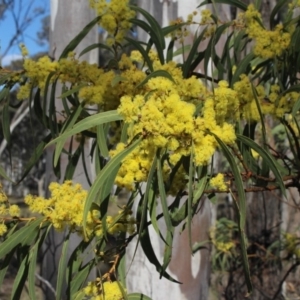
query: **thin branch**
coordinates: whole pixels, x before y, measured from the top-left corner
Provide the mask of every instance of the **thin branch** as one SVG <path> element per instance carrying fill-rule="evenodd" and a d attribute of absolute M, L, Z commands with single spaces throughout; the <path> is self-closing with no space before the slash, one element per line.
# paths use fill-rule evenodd
<path fill-rule="evenodd" d="M 38 279 L 39 280 L 46 285 L 49 289 L 54 295 L 56 298 L 56 292 L 55 290 L 49 281 L 44 278 L 37 273 L 35 273 L 35 275 Z"/>
<path fill-rule="evenodd" d="M 300 262 L 296 262 L 298 263 L 293 264 L 288 270 L 285 275 L 280 282 L 279 286 L 277 290 L 272 299 L 273 300 L 275 300 L 280 293 L 282 288 L 282 286 L 284 282 L 292 271 L 299 265 L 300 265 Z"/>

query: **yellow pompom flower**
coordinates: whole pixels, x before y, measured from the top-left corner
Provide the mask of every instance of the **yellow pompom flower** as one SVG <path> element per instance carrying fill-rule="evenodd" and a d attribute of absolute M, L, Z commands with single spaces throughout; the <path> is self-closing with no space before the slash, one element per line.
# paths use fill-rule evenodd
<path fill-rule="evenodd" d="M 10 206 L 8 212 L 9 210 L 9 215 L 11 215 L 13 217 L 19 217 L 20 215 L 20 211 L 21 213 L 19 206 L 15 205 L 12 205 Z"/>
<path fill-rule="evenodd" d="M 97 278 L 95 282 L 89 282 L 87 286 L 87 287 L 84 288 L 84 292 L 86 296 L 88 296 L 93 297 L 90 299 L 109 300 L 122 300 L 124 299 L 120 286 L 122 286 L 123 285 L 119 282 L 115 281 L 114 282 L 106 281 L 102 283 L 100 278 Z"/>
<path fill-rule="evenodd" d="M 0 226 L 0 236 L 3 236 L 7 231 L 7 226 L 3 223 L 1 223 Z"/>
<path fill-rule="evenodd" d="M 215 188 L 216 188 L 221 191 L 225 191 L 227 190 L 227 186 L 224 180 L 224 175 L 221 173 L 218 174 L 214 177 L 210 179 L 210 185 L 214 187 Z"/>

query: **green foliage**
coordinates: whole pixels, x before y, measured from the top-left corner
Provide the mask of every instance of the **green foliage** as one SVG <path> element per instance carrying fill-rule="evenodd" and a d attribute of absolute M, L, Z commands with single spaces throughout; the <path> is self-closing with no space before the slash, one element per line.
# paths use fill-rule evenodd
<path fill-rule="evenodd" d="M 22 84 L 19 95 L 27 89 L 35 113 L 49 134 L 36 148 L 27 165 L 23 180 L 46 148 L 54 146 L 53 169 L 58 178 L 62 172 L 69 181 L 81 159 L 85 161 L 85 145 L 91 140 L 90 157 L 95 166 L 96 178 L 91 180 L 91 186 L 82 206 L 78 206 L 78 213 L 82 213 L 80 222 L 68 220 L 56 225 L 49 209 L 60 215 L 55 205 L 37 210 L 44 216 L 30 221 L 19 216 L 3 217 L 3 242 L 0 248 L 1 269 L 0 278 L 4 277 L 12 252 L 20 253 L 20 268 L 15 280 L 12 298 L 17 300 L 28 277 L 30 298 L 34 299 L 34 273 L 37 255 L 51 227 L 70 230 L 81 234 L 83 241 L 68 258 L 69 233 L 64 241 L 57 275 L 56 298 L 60 300 L 65 292 L 70 299 L 86 299 L 85 296 L 96 296 L 91 288 L 95 287 L 98 295 L 108 293 L 104 285 L 113 279 L 120 280 L 119 292 L 128 299 L 149 299 L 146 295 L 136 294 L 125 295 L 124 264 L 121 263 L 129 243 L 136 237 L 147 259 L 154 265 L 161 276 L 179 284 L 168 272 L 167 268 L 172 258 L 174 232 L 178 225 L 188 231 L 190 254 L 202 248 L 202 244 L 192 245 L 191 233 L 192 221 L 204 196 L 214 197 L 216 193 L 228 193 L 233 200 L 237 222 L 223 221 L 222 227 L 229 226 L 238 239 L 239 248 L 233 255 L 242 263 L 248 292 L 252 291 L 251 274 L 247 255 L 248 248 L 245 230 L 247 211 L 247 191 L 280 190 L 285 197 L 287 182 L 292 179 L 295 183 L 299 180 L 299 130 L 300 86 L 298 76 L 300 62 L 298 58 L 299 26 L 298 19 L 287 18 L 281 29 L 274 24 L 275 16 L 284 5 L 284 1 L 279 1 L 270 16 L 271 30 L 265 29 L 258 13 L 253 6 L 248 7 L 240 1 L 223 1 L 204 1 L 201 5 L 209 3 L 225 3 L 245 11 L 242 20 L 223 22 L 215 14 L 202 12 L 202 22 L 189 21 L 181 22 L 162 28 L 150 14 L 137 6 L 129 6 L 125 9 L 141 13 L 145 19 L 130 18 L 130 23 L 145 30 L 150 36 L 148 44 L 125 37 L 126 41 L 138 51 L 131 58 L 121 55 L 126 47 L 117 41 L 118 29 L 115 33 L 116 40 L 110 46 L 100 43 L 88 46 L 79 56 L 99 47 L 108 50 L 115 56 L 104 70 L 78 61 L 72 52 L 93 27 L 102 22 L 105 15 L 100 15 L 88 24 L 67 46 L 57 62 L 43 61 L 44 78 L 35 73 L 30 61 L 25 58 L 24 71 L 8 73 L 0 69 L 0 83 L 4 85 L 0 94 L 0 102 L 4 102 L 3 115 L 3 133 L 6 140 L 10 141 L 8 92 L 17 82 Z M 285 128 L 292 153 L 292 159 L 279 154 L 279 149 L 270 150 L 266 127 L 266 116 L 270 116 Z M 117 246 L 112 268 L 96 281 L 84 289 L 89 272 L 108 255 L 106 245 L 110 235 L 118 236 L 127 231 L 128 237 L 120 237 L 121 243 Z M 214 155 L 220 149 L 230 168 L 223 185 L 211 186 L 210 181 L 215 175 L 211 166 Z M 125 187 L 129 193 L 128 203 L 115 218 L 107 215 L 113 189 L 117 185 L 115 196 Z M 164 245 L 164 255 L 161 263 L 155 255 L 148 228 L 151 223 Z M 200 25 L 192 44 L 186 44 L 184 37 L 185 28 L 192 24 Z M 95 257 L 88 262 L 83 262 L 81 254 L 89 245 L 95 249 Z M 230 250 L 218 254 L 215 265 L 226 266 Z M 58 100 L 63 104 L 62 118 L 58 120 L 57 112 Z M 135 201 L 139 201 L 135 215 L 130 219 L 131 209 Z M 61 170 L 61 162 L 65 154 L 68 158 L 66 170 Z M 161 230 L 156 222 L 163 218 L 167 232 Z M 209 42 L 204 51 L 197 50 L 205 38 Z M 174 57 L 182 54 L 183 60 L 178 64 L 172 61 Z M 222 39 L 225 44 L 221 54 L 216 48 Z M 268 38 L 273 39 L 275 50 L 268 49 Z M 266 41 L 256 34 L 257 29 L 266 35 Z M 290 39 L 285 47 L 275 43 Z M 157 198 L 163 213 L 157 214 Z M 15 223 L 26 223 L 22 228 L 16 228 Z M 133 223 L 137 226 L 135 231 L 128 230 Z M 1 167 L 0 176 L 8 178 Z M 69 69 L 76 66 L 75 76 Z M 63 84 L 62 91 L 58 91 L 59 82 Z M 174 196 L 171 204 L 168 199 L 169 194 Z M 176 40 L 182 44 L 175 50 Z M 90 104 L 97 110 L 91 114 Z M 199 65 L 206 71 L 200 74 Z M 259 133 L 256 124 L 261 124 Z M 65 283 L 68 290 L 62 290 Z"/>

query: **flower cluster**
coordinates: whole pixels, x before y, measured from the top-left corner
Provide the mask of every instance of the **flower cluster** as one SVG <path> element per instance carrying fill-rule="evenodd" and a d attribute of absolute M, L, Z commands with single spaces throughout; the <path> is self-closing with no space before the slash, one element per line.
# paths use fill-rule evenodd
<path fill-rule="evenodd" d="M 284 239 L 283 243 L 284 245 L 284 249 L 290 254 L 295 255 L 298 260 L 300 257 L 299 239 L 300 238 L 296 235 L 298 234 L 285 233 L 284 235 Z"/>
<path fill-rule="evenodd" d="M 87 193 L 79 183 L 75 184 L 71 181 L 66 181 L 62 184 L 52 182 L 49 187 L 51 196 L 48 200 L 42 197 L 35 197 L 31 195 L 27 195 L 25 198 L 25 202 L 29 207 L 31 211 L 39 213 L 45 216 L 47 221 L 51 222 L 53 226 L 56 230 L 61 231 L 67 228 L 71 231 L 75 231 L 81 235 L 83 232 L 83 214 Z M 131 217 L 131 211 L 128 211 L 125 206 L 116 217 L 108 216 L 106 218 L 106 222 L 109 234 L 115 234 L 121 232 L 126 232 L 133 233 L 135 229 L 135 219 Z M 93 209 L 88 215 L 85 230 L 89 238 L 94 235 L 99 236 L 103 236 L 102 222 L 101 222 L 99 210 Z"/>
<path fill-rule="evenodd" d="M 210 179 L 210 185 L 214 187 L 215 188 L 216 188 L 221 191 L 225 191 L 227 190 L 227 186 L 224 180 L 224 175 L 221 173 L 218 174 L 214 177 Z"/>
<path fill-rule="evenodd" d="M 52 61 L 48 56 L 44 56 L 35 61 L 29 58 L 25 58 L 23 66 L 25 72 L 28 79 L 23 85 L 21 85 L 17 95 L 18 99 L 25 99 L 29 97 L 31 89 L 36 86 L 43 90 L 45 86 L 46 80 L 50 73 L 57 70 L 58 62 Z"/>
<path fill-rule="evenodd" d="M 124 54 L 119 61 L 119 71 L 122 72 L 122 79 L 116 84 L 112 84 L 117 75 L 114 71 L 106 71 L 100 68 L 95 64 L 90 64 L 85 61 L 80 61 L 75 58 L 75 53 L 70 52 L 67 58 L 62 59 L 57 62 L 53 62 L 46 56 L 40 58 L 36 61 L 29 58 L 25 59 L 24 64 L 24 71 L 28 79 L 26 83 L 20 87 L 17 95 L 18 99 L 25 99 L 29 97 L 31 89 L 36 86 L 44 90 L 46 80 L 50 72 L 53 72 L 52 80 L 59 79 L 61 83 L 65 83 L 72 84 L 73 87 L 82 86 L 79 92 L 80 99 L 88 104 L 97 104 L 100 111 L 106 111 L 115 109 L 119 106 L 121 96 L 125 95 L 133 95 L 139 82 L 145 79 L 146 75 L 143 71 L 139 70 L 131 59 Z"/>
<path fill-rule="evenodd" d="M 102 16 L 98 24 L 107 31 L 113 38 L 110 43 L 110 40 L 107 42 L 112 44 L 116 42 L 119 43 L 123 42 L 124 37 L 132 25 L 129 20 L 135 16 L 135 12 L 129 8 L 129 0 L 122 0 L 124 1 L 115 0 L 107 1 L 103 0 L 90 0 L 90 6 L 96 11 L 97 15 Z"/>
<path fill-rule="evenodd" d="M 287 49 L 289 45 L 291 40 L 291 36 L 289 32 L 285 32 L 282 24 L 277 25 L 274 30 L 266 30 L 262 25 L 261 15 L 255 8 L 253 4 L 250 4 L 244 14 L 246 30 L 246 32 L 250 38 L 255 40 L 255 44 L 253 50 L 255 55 L 259 56 L 263 58 L 272 58 L 282 55 L 283 51 Z"/>
<path fill-rule="evenodd" d="M 220 218 L 222 219 L 217 220 L 215 226 L 211 227 L 209 233 L 209 234 L 211 242 L 214 246 L 216 251 L 216 256 L 217 256 L 221 255 L 219 254 L 228 255 L 229 258 L 233 252 L 234 254 L 235 248 L 235 242 L 233 238 L 234 235 L 237 231 L 237 224 L 230 220 L 225 218 Z"/>
<path fill-rule="evenodd" d="M 7 231 L 7 227 L 5 223 L 5 220 L 17 217 L 19 217 L 21 213 L 19 206 L 14 204 L 10 204 L 8 200 L 7 196 L 4 192 L 1 183 L 0 186 L 0 236 L 3 236 Z"/>
<path fill-rule="evenodd" d="M 251 79 L 250 77 L 244 74 L 240 76 L 240 80 L 234 84 L 233 89 L 236 93 L 237 100 L 239 104 L 239 112 L 242 119 L 253 121 L 260 121 L 260 114 L 259 109 L 263 115 L 272 115 L 278 118 L 280 118 L 291 111 L 296 102 L 300 98 L 300 93 L 296 92 L 290 92 L 283 94 L 280 89 L 279 85 L 275 84 L 270 86 L 270 91 L 268 92 L 263 85 L 252 86 Z"/>
<path fill-rule="evenodd" d="M 178 163 L 182 156 L 189 156 L 193 151 L 195 164 L 198 166 L 207 164 L 218 146 L 214 134 L 221 138 L 224 143 L 230 144 L 235 141 L 234 127 L 227 121 L 234 116 L 237 120 L 239 116 L 239 105 L 237 101 L 236 92 L 229 88 L 227 82 L 222 81 L 213 93 L 209 92 L 199 80 L 194 77 L 183 78 L 181 69 L 173 62 L 161 65 L 156 56 L 152 54 L 154 70 L 165 70 L 171 75 L 173 80 L 163 77 L 155 77 L 150 79 L 136 95 L 123 95 L 118 111 L 123 115 L 125 122 L 131 124 L 128 130 L 129 140 L 138 135 L 144 136 L 142 143 L 123 162 L 116 179 L 116 184 L 131 190 L 136 182 L 146 181 L 153 160 L 158 149 L 163 149 L 167 151 L 168 159 L 162 167 L 166 179 L 172 168 Z M 120 143 L 111 153 L 112 157 L 124 149 L 126 145 Z M 196 112 L 198 106 L 202 106 L 201 112 Z"/>
<path fill-rule="evenodd" d="M 103 282 L 102 283 L 101 278 L 97 278 L 94 282 L 89 282 L 88 284 L 84 289 L 84 291 L 85 295 L 91 297 L 90 299 L 95 300 L 120 300 L 124 299 L 123 294 L 121 288 L 124 290 L 120 282 L 115 281 L 113 282 L 107 281 Z"/>
<path fill-rule="evenodd" d="M 136 225 L 136 219 L 132 216 L 132 212 L 125 207 L 123 207 L 123 209 L 119 211 L 117 215 L 113 216 L 107 216 L 106 218 L 106 222 L 107 232 L 112 235 L 116 235 L 123 232 L 128 232 L 126 233 L 132 234 L 135 232 L 136 228 L 135 223 Z M 98 236 L 102 236 L 103 234 L 103 230 L 102 228 L 101 223 L 96 226 L 95 231 L 95 235 Z"/>
<path fill-rule="evenodd" d="M 83 211 L 85 202 L 87 195 L 87 191 L 83 190 L 82 186 L 79 184 L 73 184 L 72 181 L 66 181 L 62 184 L 54 182 L 50 183 L 49 190 L 52 196 L 48 199 L 45 199 L 44 197 L 28 195 L 25 198 L 25 202 L 29 207 L 32 212 L 36 212 L 45 216 L 53 225 L 55 229 L 63 231 L 67 227 L 72 230 L 80 228 L 82 226 L 83 218 Z M 92 221 L 92 215 L 89 216 L 90 221 Z"/>

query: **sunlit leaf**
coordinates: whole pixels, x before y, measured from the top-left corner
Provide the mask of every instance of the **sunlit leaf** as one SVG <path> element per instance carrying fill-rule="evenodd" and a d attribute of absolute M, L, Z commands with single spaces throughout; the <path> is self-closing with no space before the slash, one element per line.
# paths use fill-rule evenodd
<path fill-rule="evenodd" d="M 77 123 L 71 128 L 62 133 L 60 136 L 50 142 L 47 146 L 51 145 L 52 144 L 57 143 L 54 160 L 54 166 L 56 166 L 62 150 L 66 140 L 74 135 L 83 131 L 91 128 L 95 126 L 114 121 L 121 120 L 122 116 L 116 111 L 110 111 L 106 112 L 95 114 L 82 120 Z"/>

